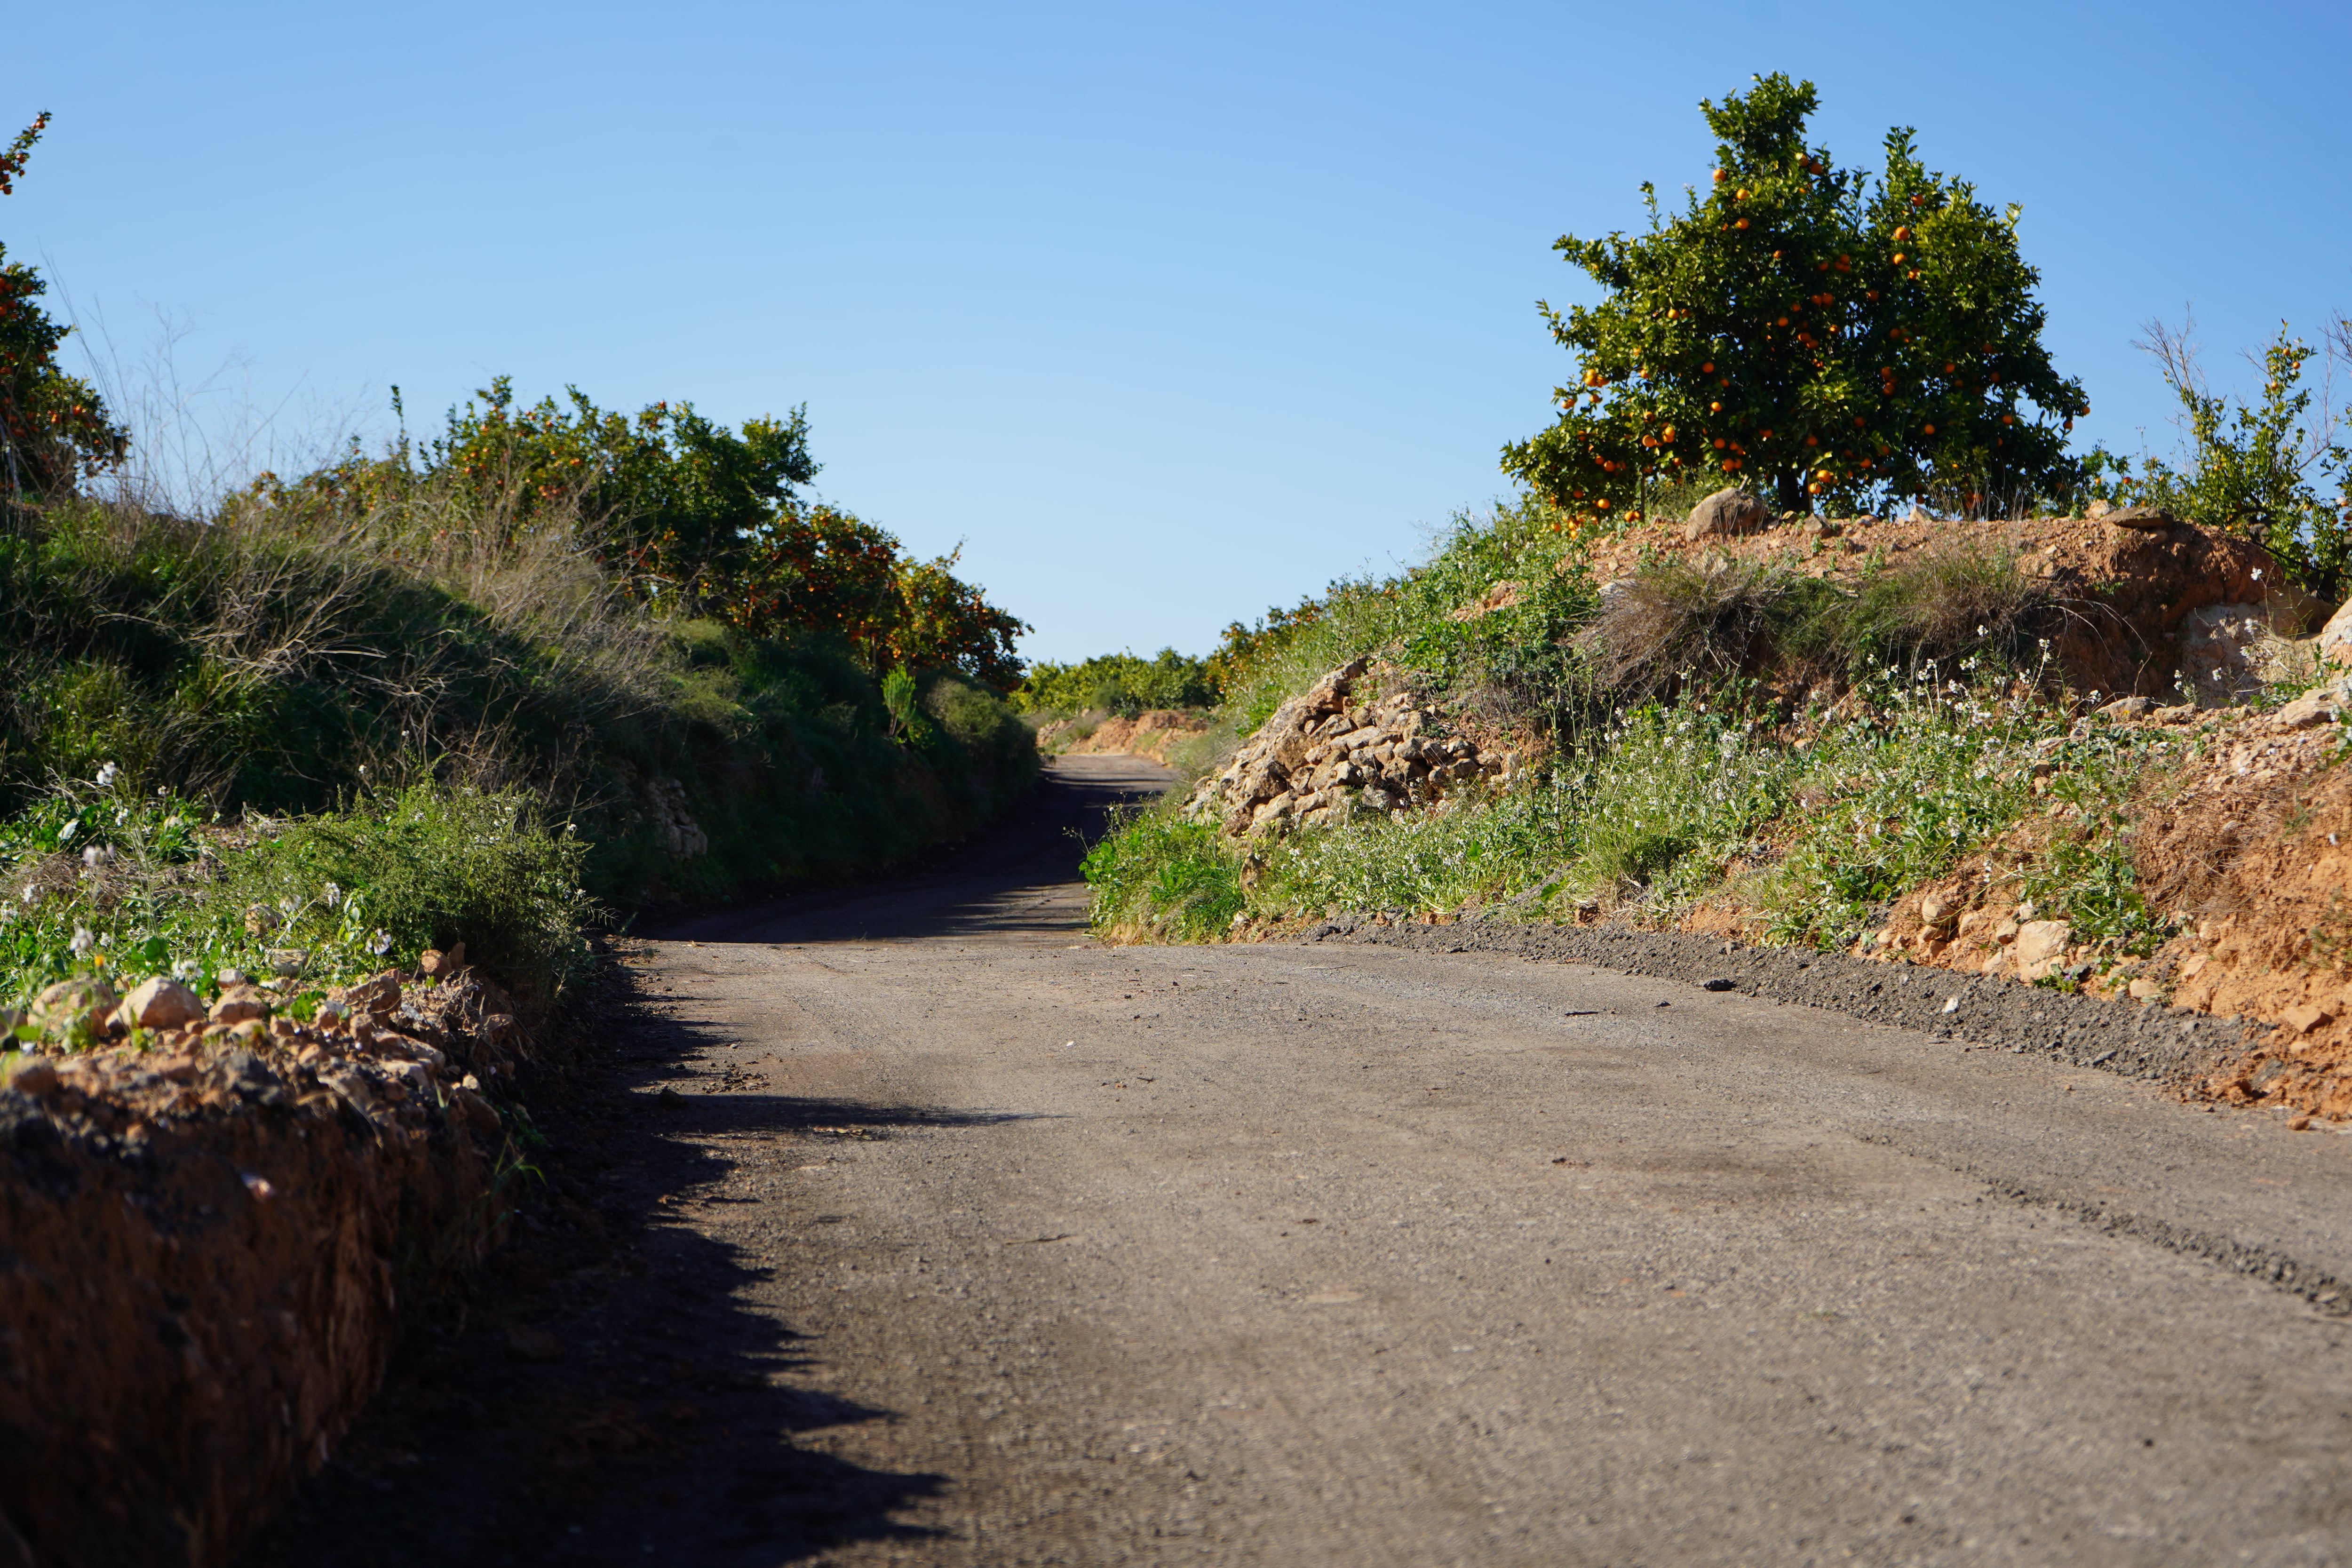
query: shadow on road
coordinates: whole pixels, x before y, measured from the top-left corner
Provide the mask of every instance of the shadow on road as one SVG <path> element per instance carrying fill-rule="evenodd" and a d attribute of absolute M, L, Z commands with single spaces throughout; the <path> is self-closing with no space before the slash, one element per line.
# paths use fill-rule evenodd
<path fill-rule="evenodd" d="M 947 865 L 920 874 L 854 887 L 799 895 L 756 907 L 704 914 L 666 924 L 648 933 L 667 940 L 794 943 L 964 938 L 999 940 L 1072 935 L 1086 927 L 1086 901 L 1078 879 L 1080 861 L 1113 811 L 1158 794 L 1174 781 L 1174 774 L 1144 758 L 1087 755 L 1050 760 L 1044 787 L 1006 823 Z"/>
<path fill-rule="evenodd" d="M 983 1126 L 1013 1117 L 822 1098 L 656 1092 L 714 1040 L 691 1021 L 662 1016 L 619 963 L 606 963 L 567 1060 L 545 1063 L 526 1095 L 542 1137 L 520 1180 L 511 1237 L 458 1297 L 419 1306 L 372 1412 L 241 1560 L 246 1568 L 387 1568 L 627 1563 L 789 1563 L 853 1542 L 928 1540 L 893 1516 L 950 1488 L 949 1477 L 866 1469 L 795 1443 L 795 1434 L 896 1416 L 809 1387 L 817 1348 L 745 1298 L 771 1277 L 769 1264 L 698 1232 L 686 1218 L 694 1205 L 734 1201 L 716 1194 L 735 1164 L 727 1146 L 856 1138 L 911 1126 Z M 1056 765 L 1031 807 L 952 865 L 927 874 L 699 918 L 665 934 L 714 942 L 1067 936 L 1085 912 L 1068 883 L 1111 806 L 1163 787 L 1167 774 L 1132 758 L 1085 758 Z M 771 1257 L 789 1268 L 798 1223 L 778 1207 Z"/>

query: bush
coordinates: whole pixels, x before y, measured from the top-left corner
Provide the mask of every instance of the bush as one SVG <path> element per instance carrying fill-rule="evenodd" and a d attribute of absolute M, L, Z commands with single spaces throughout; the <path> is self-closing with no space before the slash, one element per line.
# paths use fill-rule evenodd
<path fill-rule="evenodd" d="M 998 726 L 985 763 L 964 758 L 953 731 L 901 744 L 878 680 L 847 640 L 821 630 L 761 635 L 716 618 L 656 618 L 604 566 L 599 523 L 579 500 L 538 502 L 530 525 L 457 475 L 436 469 L 390 485 L 341 484 L 326 475 L 236 496 L 205 522 L 78 499 L 16 511 L 0 535 L 0 810 L 37 797 L 54 778 L 87 777 L 110 761 L 226 815 L 315 813 L 386 782 L 429 774 L 455 786 L 537 792 L 593 843 L 585 879 L 609 903 L 722 896 L 747 885 L 885 864 L 982 822 L 1022 787 Z M 711 854 L 684 859 L 663 846 L 652 796 L 674 782 L 709 837 Z"/>
<path fill-rule="evenodd" d="M 1150 661 L 1129 653 L 1097 656 L 1072 665 L 1045 662 L 1034 665 L 1011 696 L 1020 710 L 1072 713 L 1090 711 L 1132 717 L 1146 710 L 1213 707 L 1222 696 L 1218 677 L 1208 662 L 1164 648 Z"/>
<path fill-rule="evenodd" d="M 1825 680 L 1839 686 L 1887 664 L 1910 670 L 1930 662 L 1984 661 L 2014 670 L 2034 666 L 2037 641 L 2052 634 L 2061 614 L 2083 613 L 2053 598 L 2048 589 L 2020 575 L 2012 554 L 1963 542 L 1862 574 L 1851 588 L 1765 563 L 1726 561 L 1695 564 L 1675 559 L 1645 567 L 1622 584 L 1576 639 L 1597 683 L 1622 700 L 1643 700 L 1696 683 L 1703 689 L 1741 676 L 1769 675 L 1789 687 Z"/>
<path fill-rule="evenodd" d="M 2129 460 L 2095 447 L 2088 459 L 2095 494 L 2110 500 L 2155 504 L 2204 526 L 2233 531 L 2262 543 L 2315 593 L 2331 599 L 2343 596 L 2352 567 L 2352 532 L 2344 495 L 2322 498 L 2321 485 L 2341 486 L 2352 465 L 2352 455 L 2334 437 L 2336 423 L 2328 408 L 2311 414 L 2313 392 L 2300 383 L 2313 349 L 2283 328 L 2262 359 L 2264 377 L 2262 401 L 2252 406 L 2209 391 L 2186 325 L 2178 332 L 2154 321 L 2140 346 L 2156 355 L 2166 381 L 2179 401 L 2189 444 L 2182 468 L 2148 457 L 2140 478 L 2132 476 Z"/>
<path fill-rule="evenodd" d="M 1098 930 L 1125 934 L 1149 934 L 1177 940 L 1202 940 L 1223 933 L 1244 906 L 1238 857 L 1210 826 L 1181 820 L 1165 810 L 1145 810 L 1127 816 L 1087 852 L 1082 872 L 1092 888 L 1092 921 Z"/>

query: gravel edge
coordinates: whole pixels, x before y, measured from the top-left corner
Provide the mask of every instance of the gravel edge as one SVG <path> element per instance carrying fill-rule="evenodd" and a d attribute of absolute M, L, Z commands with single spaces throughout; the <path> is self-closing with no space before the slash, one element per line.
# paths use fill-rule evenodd
<path fill-rule="evenodd" d="M 2149 1002 L 2137 1005 L 2057 992 L 2003 978 L 1970 975 L 1906 962 L 1879 962 L 1803 949 L 1758 947 L 1700 933 L 1474 920 L 1443 926 L 1412 921 L 1385 925 L 1352 915 L 1321 922 L 1298 933 L 1298 942 L 1351 941 L 1442 952 L 1499 952 L 1539 963 L 1573 963 L 1786 1003 L 1820 1007 L 1942 1039 L 1958 1038 L 2182 1088 L 2205 1077 L 2244 1048 L 2257 1024 Z"/>

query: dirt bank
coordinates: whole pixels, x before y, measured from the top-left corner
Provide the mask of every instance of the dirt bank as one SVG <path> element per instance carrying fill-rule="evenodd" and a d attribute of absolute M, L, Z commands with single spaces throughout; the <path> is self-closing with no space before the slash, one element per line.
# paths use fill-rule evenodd
<path fill-rule="evenodd" d="M 0 1563 L 222 1564 L 333 1447 L 376 1386 L 405 1308 L 475 1262 L 500 1227 L 499 1180 L 520 1163 L 488 1083 L 509 1083 L 524 1041 L 502 992 L 462 971 L 425 987 L 394 973 L 377 977 L 310 1026 L 268 1017 L 258 1002 L 236 1025 L 201 1018 L 74 1056 L 13 1058 L 0 1099 Z"/>
<path fill-rule="evenodd" d="M 2069 516 L 1988 521 L 1966 525 L 1969 549 L 2011 557 L 2018 574 L 2042 589 L 2054 605 L 2051 654 L 2075 691 L 2177 700 L 2185 632 L 2213 641 L 2221 629 L 2204 624 L 2233 607 L 2261 620 L 2261 633 L 2292 640 L 2315 632 L 2330 607 L 2292 585 L 2270 552 L 2245 539 L 2186 522 L 2116 513 L 2129 522 Z M 1631 578 L 1647 563 L 1718 558 L 1849 584 L 1869 574 L 1922 562 L 1953 547 L 1957 531 L 1948 520 L 1860 518 L 1779 524 L 1750 534 L 1690 537 L 1680 520 L 1639 526 L 1595 543 L 1589 561 L 1596 583 Z"/>
<path fill-rule="evenodd" d="M 1203 710 L 1147 710 L 1133 717 L 1081 715 L 1077 718 L 1050 721 L 1038 730 L 1040 750 L 1063 754 L 1139 755 L 1169 766 L 1172 752 L 1194 742 L 1210 729 L 1210 717 Z"/>

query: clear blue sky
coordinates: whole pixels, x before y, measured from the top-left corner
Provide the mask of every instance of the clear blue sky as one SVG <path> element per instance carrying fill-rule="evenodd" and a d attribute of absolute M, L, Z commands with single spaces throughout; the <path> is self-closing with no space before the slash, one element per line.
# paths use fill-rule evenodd
<path fill-rule="evenodd" d="M 2344 121 L 2330 73 L 2352 43 L 2352 6 L 2311 5 L 996 5 L 666 4 L 110 5 L 26 7 L 9 18 L 0 119 L 58 118 L 0 220 L 10 255 L 48 270 L 134 366 L 163 310 L 193 329 L 175 351 L 184 377 L 236 361 L 235 383 L 298 433 L 323 405 L 382 429 L 387 387 L 403 386 L 414 425 L 503 371 L 531 396 L 573 383 L 607 405 L 682 398 L 727 421 L 807 404 L 824 491 L 930 553 L 965 541 L 964 571 L 1034 626 L 1031 657 L 1209 646 L 1223 623 L 1311 591 L 1335 574 L 1412 557 L 1451 510 L 1504 493 L 1496 448 L 1538 426 L 1566 365 L 1532 307 L 1579 296 L 1550 240 L 1636 225 L 1641 179 L 1670 190 L 1704 176 L 1710 143 L 1695 105 L 1777 68 L 1818 83 L 1816 131 L 1843 163 L 1872 163 L 1889 124 L 1914 124 L 1928 164 L 1975 179 L 1987 200 L 2022 202 L 2025 254 L 2042 268 L 2054 356 L 2093 400 L 2078 437 L 2170 445 L 2167 395 L 2131 339 L 2143 320 L 2193 304 L 2212 370 L 2230 382 L 2282 316 L 2313 334 L 2352 300 Z"/>

